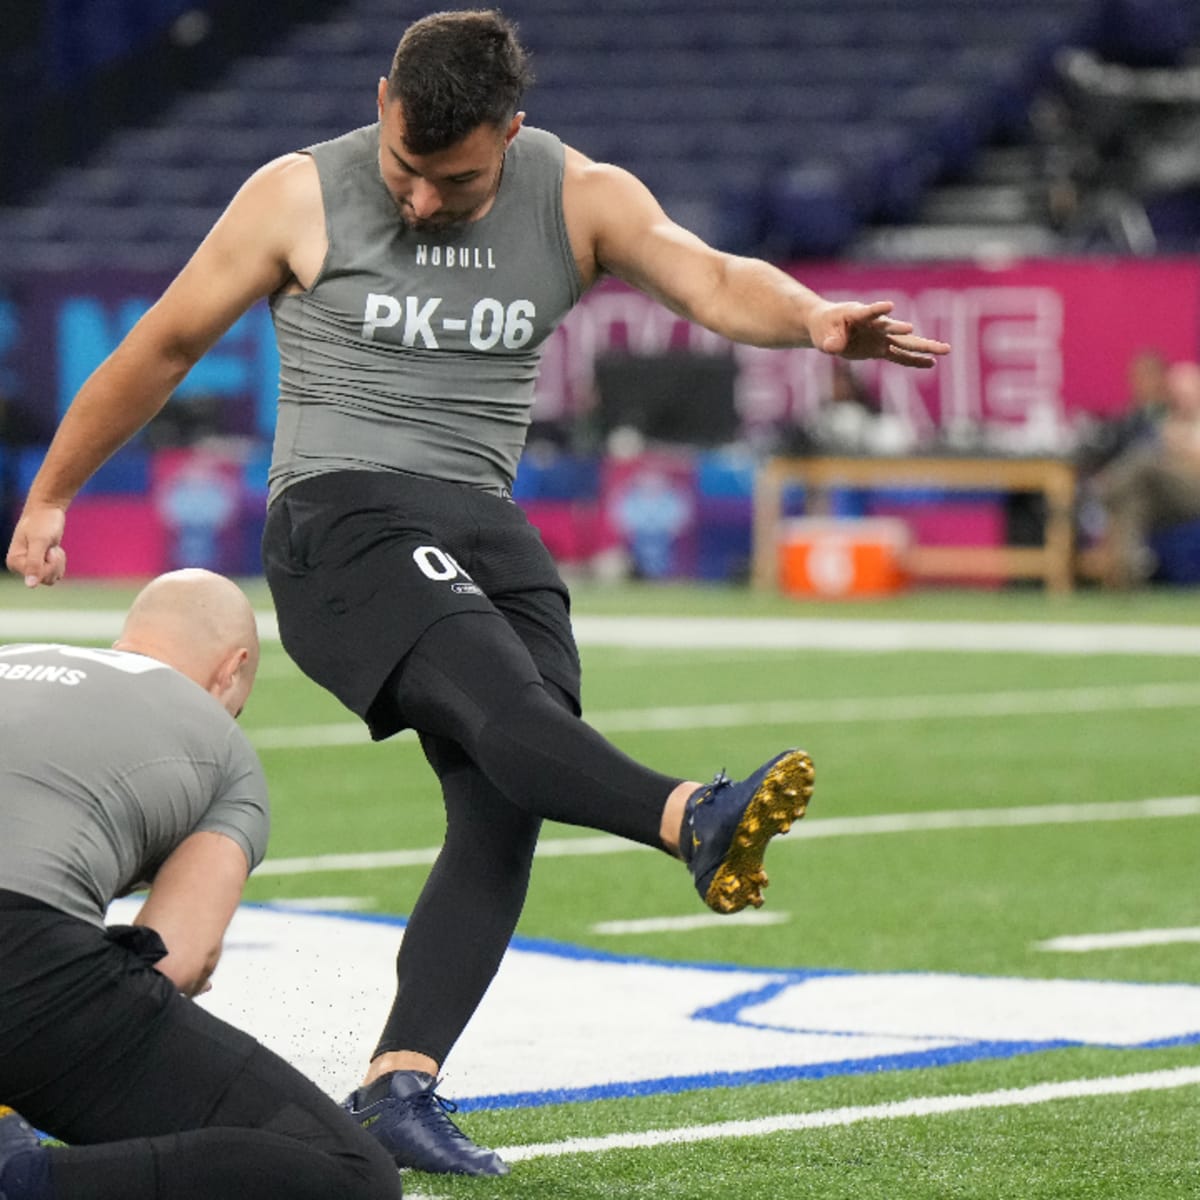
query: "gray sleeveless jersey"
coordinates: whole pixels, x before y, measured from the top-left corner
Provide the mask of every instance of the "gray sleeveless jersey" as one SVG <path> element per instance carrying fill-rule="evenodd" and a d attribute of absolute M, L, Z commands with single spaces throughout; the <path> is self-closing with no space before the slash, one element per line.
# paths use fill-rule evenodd
<path fill-rule="evenodd" d="M 0 646 L 0 888 L 27 895 L 93 924 L 101 924 L 109 901 L 152 878 L 171 851 L 193 831 L 215 831 L 229 836 L 241 846 L 253 868 L 265 854 L 269 823 L 266 784 L 255 752 L 225 709 L 193 681 L 156 660 L 122 652 L 44 645 Z"/>
<path fill-rule="evenodd" d="M 379 129 L 376 124 L 310 148 L 320 176 L 329 252 L 314 285 L 304 293 L 276 296 L 271 304 L 280 352 L 280 402 L 270 479 L 270 500 L 296 481 L 329 471 L 352 469 L 399 471 L 447 480 L 502 493 L 511 485 L 525 441 L 542 344 L 582 294 L 582 283 L 568 242 L 562 208 L 564 146 L 542 129 L 522 128 L 507 151 L 498 194 L 485 217 L 443 234 L 408 230 L 379 173 Z"/>

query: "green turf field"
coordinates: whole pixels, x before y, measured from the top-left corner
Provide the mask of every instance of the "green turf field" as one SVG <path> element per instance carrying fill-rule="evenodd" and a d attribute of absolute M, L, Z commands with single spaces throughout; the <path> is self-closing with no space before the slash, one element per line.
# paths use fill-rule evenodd
<path fill-rule="evenodd" d="M 803 744 L 817 763 L 817 790 L 807 821 L 770 850 L 768 906 L 781 922 L 613 934 L 597 924 L 703 914 L 677 863 L 636 850 L 540 860 L 519 934 L 612 953 L 679 962 L 750 966 L 1200 985 L 1200 809 L 1197 758 L 1200 658 L 1192 646 L 1177 654 L 839 650 L 705 647 L 662 649 L 584 644 L 585 705 L 594 722 L 628 753 L 668 773 L 707 778 L 720 767 L 740 775 L 786 745 Z M 515 1150 L 512 1176 L 498 1181 L 408 1176 L 409 1196 L 568 1199 L 578 1197 L 948 1198 L 1145 1200 L 1200 1196 L 1200 1040 L 1177 1036 L 1154 1048 L 1070 1046 L 909 1070 L 872 1070 L 735 1087 L 713 1087 L 530 1108 L 462 1111 L 461 1124 L 482 1142 Z M 272 642 L 243 725 L 260 747 L 276 805 L 271 859 L 434 848 L 442 827 L 436 785 L 412 739 L 372 747 L 336 703 L 302 678 Z M 1197 626 L 1198 593 L 1157 590 L 1124 599 L 1088 592 L 1056 601 L 1037 592 L 919 592 L 869 605 L 804 604 L 727 588 L 580 588 L 576 616 L 755 618 Z M 373 911 L 407 914 L 428 868 L 421 866 L 263 874 L 248 885 L 252 901 L 360 897 Z M 70 584 L 35 596 L 10 582 L 0 587 L 0 611 L 121 608 L 129 592 Z M 1097 935 L 1096 949 L 1069 951 L 1040 944 L 1072 935 Z M 586 837 L 585 832 L 550 826 L 546 840 Z M 1135 944 L 1106 944 L 1102 936 L 1125 932 Z M 962 1097 L 942 1112 L 933 1099 Z"/>

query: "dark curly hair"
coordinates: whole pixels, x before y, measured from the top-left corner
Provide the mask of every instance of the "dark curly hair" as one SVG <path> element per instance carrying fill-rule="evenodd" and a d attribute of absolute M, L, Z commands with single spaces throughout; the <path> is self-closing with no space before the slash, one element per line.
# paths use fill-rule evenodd
<path fill-rule="evenodd" d="M 517 37 L 516 27 L 497 10 L 469 10 L 433 13 L 408 26 L 395 52 L 387 84 L 387 98 L 402 104 L 406 147 L 415 154 L 430 154 L 449 148 L 483 123 L 504 129 L 516 113 L 525 88 L 533 81 L 526 54 Z"/>

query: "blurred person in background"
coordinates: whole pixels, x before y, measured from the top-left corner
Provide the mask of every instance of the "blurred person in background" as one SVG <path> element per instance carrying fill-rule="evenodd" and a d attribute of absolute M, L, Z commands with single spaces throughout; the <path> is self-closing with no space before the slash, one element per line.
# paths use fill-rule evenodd
<path fill-rule="evenodd" d="M 266 784 L 257 757 L 235 722 L 253 687 L 259 652 L 254 613 L 242 590 L 223 576 L 193 569 L 158 576 L 134 600 L 113 650 L 33 644 L 0 646 L 0 1098 L 14 1108 L 0 1108 L 0 1196 L 5 1200 L 208 1200 L 234 1196 L 249 1200 L 383 1200 L 400 1197 L 399 1178 L 387 1154 L 318 1087 L 265 1047 L 191 1002 L 207 988 L 248 874 L 265 855 L 269 818 Z M 150 891 L 132 926 L 104 926 L 112 899 L 147 885 Z M 45 1148 L 26 1120 L 70 1144 Z"/>
<path fill-rule="evenodd" d="M 950 349 L 892 316 L 892 302 L 829 302 L 766 262 L 720 253 L 671 221 L 645 185 L 624 170 L 591 161 L 544 130 L 526 127 L 518 104 L 531 76 L 514 27 L 495 10 L 436 13 L 409 26 L 377 91 L 378 123 L 268 163 L 245 183 L 180 275 L 78 393 L 31 488 L 6 561 L 31 586 L 54 583 L 66 570 L 62 540 L 67 506 L 95 469 L 158 411 L 192 365 L 255 302 L 269 296 L 281 355 L 280 399 L 263 555 L 285 647 L 301 668 L 362 718 L 376 740 L 412 726 L 441 782 L 447 816 L 446 842 L 407 924 L 397 963 L 397 996 L 361 1088 L 346 1102 L 404 1167 L 474 1174 L 506 1174 L 507 1166 L 453 1124 L 434 1089 L 441 1066 L 494 976 L 520 916 L 541 821 L 547 817 L 627 837 L 685 860 L 700 898 L 719 912 L 760 904 L 766 843 L 804 812 L 813 777 L 807 754 L 788 750 L 737 784 L 720 773 L 711 785 L 660 773 L 627 758 L 580 719 L 580 670 L 565 586 L 552 559 L 510 494 L 529 419 L 542 345 L 584 292 L 606 274 L 620 278 L 723 337 L 763 347 L 813 347 L 828 354 L 926 369 Z"/>
<path fill-rule="evenodd" d="M 1138 442 L 1153 438 L 1157 425 L 1169 406 L 1168 365 L 1166 357 L 1157 349 L 1147 348 L 1136 352 L 1129 362 L 1127 370 L 1128 399 L 1120 414 L 1110 419 L 1094 422 L 1081 432 L 1075 455 L 1076 462 L 1085 477 L 1094 475 L 1115 458 Z"/>
<path fill-rule="evenodd" d="M 1092 479 L 1092 488 L 1104 510 L 1104 526 L 1100 546 L 1101 578 L 1106 587 L 1125 590 L 1149 580 L 1157 565 L 1148 541 L 1155 532 L 1175 524 L 1200 518 L 1200 362 L 1176 362 L 1164 372 L 1165 406 L 1143 406 L 1140 412 L 1140 432 Z"/>

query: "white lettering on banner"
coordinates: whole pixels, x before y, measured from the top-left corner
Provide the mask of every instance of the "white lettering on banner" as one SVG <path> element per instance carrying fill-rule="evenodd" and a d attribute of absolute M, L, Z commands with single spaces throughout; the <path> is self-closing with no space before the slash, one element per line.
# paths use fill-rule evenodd
<path fill-rule="evenodd" d="M 1063 423 L 1063 351 L 1064 309 L 1062 296 L 1054 287 L 987 285 L 931 288 L 907 294 L 889 287 L 896 313 L 927 336 L 949 340 L 955 351 L 932 372 L 885 370 L 880 362 L 855 363 L 855 369 L 877 393 L 885 411 L 900 418 L 918 441 L 938 430 L 993 425 L 1054 427 Z M 727 341 L 675 315 L 648 296 L 631 289 L 601 290 L 584 298 L 547 342 L 534 417 L 575 415 L 590 405 L 594 360 L 613 349 L 648 355 L 674 349 L 704 353 L 730 350 Z M 741 369 L 736 387 L 738 412 L 748 424 L 807 421 L 829 393 L 831 359 L 807 349 L 766 350 L 739 345 L 731 347 Z M 827 298 L 837 301 L 861 298 L 830 290 Z"/>
<path fill-rule="evenodd" d="M 993 416 L 1018 421 L 1061 422 L 1063 411 L 1061 392 L 1063 314 L 1061 297 L 1047 288 L 984 289 L 971 295 L 980 332 L 980 367 L 985 377 L 982 410 L 986 418 Z"/>

